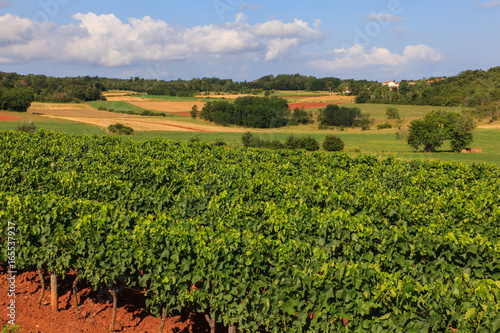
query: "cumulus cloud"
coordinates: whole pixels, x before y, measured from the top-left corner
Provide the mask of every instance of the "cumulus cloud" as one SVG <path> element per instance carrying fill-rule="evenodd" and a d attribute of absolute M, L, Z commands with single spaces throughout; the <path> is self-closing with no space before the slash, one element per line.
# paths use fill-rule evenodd
<path fill-rule="evenodd" d="M 140 19 L 131 17 L 126 24 L 112 14 L 108 15 L 85 14 L 79 13 L 72 17 L 79 23 L 61 26 L 50 23 L 40 24 L 31 20 L 8 14 L 0 17 L 0 63 L 5 63 L 38 60 L 57 62 L 95 64 L 107 66 L 125 66 L 144 61 L 162 61 L 192 59 L 203 57 L 211 57 L 216 58 L 226 54 L 251 55 L 262 60 L 270 61 L 287 55 L 292 49 L 321 40 L 324 34 L 319 30 L 320 23 L 316 22 L 313 27 L 301 20 L 296 20 L 292 23 L 286 23 L 280 20 L 274 20 L 254 25 L 247 24 L 244 16 L 240 13 L 234 22 L 222 24 L 199 26 L 190 28 L 173 26 L 163 21 L 146 16 Z"/>
<path fill-rule="evenodd" d="M 241 10 L 253 10 L 260 9 L 261 6 L 258 4 L 250 4 L 245 1 L 246 2 L 241 3 L 237 8 Z"/>
<path fill-rule="evenodd" d="M 499 6 L 500 6 L 500 1 L 496 0 L 495 1 L 491 1 L 484 3 L 479 3 L 479 6 L 486 8 L 494 7 Z"/>
<path fill-rule="evenodd" d="M 11 6 L 11 4 L 10 0 L 0 0 L 0 7 L 6 8 Z"/>
<path fill-rule="evenodd" d="M 443 59 L 442 53 L 438 50 L 426 45 L 410 45 L 405 48 L 402 54 L 394 53 L 387 49 L 374 47 L 367 52 L 363 46 L 356 44 L 349 48 L 334 49 L 333 54 L 333 59 L 325 60 L 321 60 L 310 62 L 312 66 L 333 71 L 348 68 L 355 68 L 360 69 L 368 67 L 375 67 L 382 70 L 396 70 L 404 67 L 417 65 L 423 63 L 432 63 L 437 62 Z"/>
<path fill-rule="evenodd" d="M 391 22 L 402 22 L 403 20 L 403 18 L 393 14 L 386 14 L 383 13 L 379 14 L 374 14 L 366 15 L 365 18 L 366 20 L 371 21 Z"/>

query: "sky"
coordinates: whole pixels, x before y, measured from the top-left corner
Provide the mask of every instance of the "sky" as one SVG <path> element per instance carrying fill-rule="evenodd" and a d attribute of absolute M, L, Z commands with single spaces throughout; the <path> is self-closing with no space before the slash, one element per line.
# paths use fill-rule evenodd
<path fill-rule="evenodd" d="M 434 76 L 452 76 L 468 69 L 486 69 L 500 65 L 500 0 L 355 0 L 351 1 L 257 0 L 185 0 L 181 1 L 159 0 L 125 1 L 105 0 L 0 0 L 0 71 L 55 76 L 96 76 L 118 78 L 139 77 L 149 79 L 167 80 L 216 77 L 238 81 L 251 81 L 265 75 L 292 74 L 375 80 L 379 81 L 428 78 Z"/>

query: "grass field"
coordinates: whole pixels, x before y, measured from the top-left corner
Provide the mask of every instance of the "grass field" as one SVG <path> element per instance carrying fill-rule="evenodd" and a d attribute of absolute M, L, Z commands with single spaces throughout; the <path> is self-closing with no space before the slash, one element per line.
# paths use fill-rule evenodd
<path fill-rule="evenodd" d="M 441 110 L 460 112 L 463 108 L 443 108 L 428 106 L 391 105 L 375 104 L 344 104 L 350 107 L 359 107 L 363 113 L 368 113 L 376 122 L 370 131 L 362 131 L 358 129 L 334 130 L 318 130 L 318 123 L 306 125 L 292 126 L 284 128 L 265 130 L 249 129 L 253 134 L 265 139 L 277 139 L 283 141 L 291 134 L 299 137 L 309 135 L 313 137 L 322 143 L 326 135 L 333 134 L 338 135 L 345 143 L 345 152 L 354 155 L 366 153 L 384 156 L 393 155 L 400 158 L 408 159 L 419 158 L 463 162 L 467 163 L 486 162 L 500 165 L 500 128 L 477 128 L 475 132 L 475 139 L 472 146 L 483 149 L 482 154 L 461 154 L 451 152 L 448 145 L 443 146 L 438 152 L 430 154 L 413 151 L 404 141 L 398 141 L 395 134 L 397 119 L 388 120 L 385 113 L 388 107 L 396 107 L 399 111 L 403 126 L 409 124 L 411 120 L 419 118 L 434 110 Z M 141 123 L 132 139 L 139 140 L 158 138 L 185 141 L 197 137 L 202 141 L 213 142 L 217 139 L 221 139 L 227 143 L 229 147 L 241 146 L 241 133 L 248 130 L 233 126 L 221 127 L 214 124 L 182 115 L 170 113 L 167 118 L 158 119 L 147 117 L 140 117 Z M 29 120 L 33 120 L 39 128 L 74 134 L 106 134 L 106 128 L 65 119 L 52 119 L 31 114 L 6 112 L 3 114 L 16 116 Z M 124 101 L 108 101 L 69 105 L 55 104 L 34 104 L 42 109 L 52 108 L 56 110 L 63 109 L 79 109 L 83 112 L 94 112 L 100 106 L 117 110 L 126 110 L 141 111 L 145 109 Z M 179 102 L 188 102 L 199 101 L 199 98 L 181 98 L 161 96 L 146 96 L 156 101 L 152 104 L 170 105 L 173 112 Z M 150 122 L 170 122 L 178 127 L 175 132 L 167 126 L 152 127 L 145 131 L 138 130 Z M 0 121 L 0 130 L 10 130 L 15 128 L 16 122 Z M 377 130 L 375 125 L 388 122 L 395 126 L 391 129 Z M 209 132 L 183 131 L 183 125 L 187 129 L 202 129 Z M 310 110 L 317 116 L 319 108 Z M 481 122 L 482 127 L 487 123 Z"/>
<path fill-rule="evenodd" d="M 98 109 L 99 107 L 103 107 L 109 110 L 109 109 L 113 109 L 116 111 L 145 111 L 146 109 L 133 105 L 127 102 L 121 101 L 93 101 L 91 102 L 87 102 L 88 105 L 95 109 Z"/>

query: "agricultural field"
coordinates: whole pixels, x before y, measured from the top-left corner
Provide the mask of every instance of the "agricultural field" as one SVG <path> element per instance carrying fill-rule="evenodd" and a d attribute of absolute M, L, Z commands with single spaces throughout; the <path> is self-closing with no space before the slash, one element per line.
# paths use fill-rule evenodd
<path fill-rule="evenodd" d="M 75 274 L 96 293 L 107 288 L 120 309 L 132 305 L 118 290 L 143 290 L 149 314 L 143 313 L 141 322 L 107 312 L 108 318 L 83 316 L 82 323 L 90 321 L 103 331 L 122 326 L 126 332 L 153 330 L 140 325 L 154 315 L 156 324 L 187 309 L 205 316 L 210 325 L 233 326 L 242 332 L 455 332 L 497 332 L 500 328 L 500 168 L 493 166 L 417 160 L 405 161 L 390 157 L 363 155 L 352 157 L 347 154 L 217 147 L 204 143 L 183 143 L 159 139 L 135 141 L 109 136 L 75 136 L 41 130 L 34 134 L 0 132 L 0 233 L 16 230 L 16 269 L 40 270 L 45 277 L 75 280 Z M 71 291 L 63 290 L 64 299 L 51 301 L 52 309 L 61 309 L 61 315 L 89 311 L 90 302 L 75 305 Z M 7 262 L 6 253 L 2 251 L 0 261 Z M 33 285 L 32 294 L 41 290 Z M 34 271 L 30 277 L 37 282 Z"/>
<path fill-rule="evenodd" d="M 189 112 L 195 104 L 200 111 L 206 101 L 213 101 L 215 97 L 224 98 L 235 98 L 242 95 L 221 95 L 199 96 L 192 98 L 161 96 L 152 96 L 116 91 L 106 92 L 108 101 L 91 102 L 84 104 L 33 103 L 26 117 L 35 121 L 43 128 L 72 133 L 104 134 L 109 125 L 122 123 L 135 129 L 134 140 L 150 139 L 155 137 L 186 141 L 196 138 L 208 142 L 213 142 L 217 139 L 223 140 L 231 147 L 241 146 L 241 134 L 249 129 L 233 126 L 220 126 L 198 119 L 192 119 Z M 299 137 L 309 135 L 322 142 L 327 135 L 334 134 L 342 138 L 346 144 L 345 151 L 353 156 L 366 153 L 387 156 L 391 155 L 405 159 L 419 158 L 463 162 L 467 163 L 482 162 L 494 163 L 500 166 L 500 152 L 497 144 L 500 140 L 499 122 L 491 124 L 484 120 L 479 120 L 473 145 L 483 150 L 483 154 L 459 154 L 448 152 L 449 148 L 445 145 L 438 154 L 428 154 L 415 152 L 402 141 L 397 140 L 395 135 L 399 126 L 405 128 L 412 120 L 420 118 L 432 111 L 437 109 L 460 112 L 463 108 L 439 108 L 427 106 L 369 104 L 353 104 L 353 97 L 327 93 L 293 92 L 280 91 L 273 95 L 287 98 L 291 108 L 303 107 L 317 117 L 321 108 L 331 103 L 349 107 L 359 107 L 363 113 L 368 113 L 374 122 L 370 131 L 362 131 L 358 129 L 332 130 L 318 130 L 318 123 L 265 130 L 250 130 L 262 139 L 276 139 L 284 141 L 291 133 Z M 8 122 L 0 117 L 0 129 L 13 129 L 15 122 L 26 116 L 2 111 L 3 117 L 13 117 Z M 121 113 L 98 111 L 99 107 L 125 112 L 129 111 L 136 112 L 149 111 L 164 114 L 164 117 L 146 117 Z M 399 110 L 401 120 L 388 120 L 385 113 L 387 108 L 393 106 Z M 392 129 L 377 130 L 375 126 L 390 122 Z"/>

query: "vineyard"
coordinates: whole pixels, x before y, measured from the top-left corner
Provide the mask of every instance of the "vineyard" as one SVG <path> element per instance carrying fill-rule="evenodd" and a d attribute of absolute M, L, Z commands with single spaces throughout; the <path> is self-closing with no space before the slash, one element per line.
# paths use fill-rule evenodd
<path fill-rule="evenodd" d="M 352 157 L 345 154 L 311 153 L 296 151 L 216 147 L 206 143 L 184 143 L 162 140 L 136 142 L 108 136 L 73 136 L 41 130 L 34 134 L 0 132 L 0 237 L 6 239 L 11 223 L 16 225 L 16 264 L 18 269 L 50 271 L 55 279 L 72 270 L 95 289 L 110 289 L 116 304 L 120 285 L 146 289 L 148 310 L 155 316 L 164 318 L 184 309 L 204 314 L 212 328 L 216 321 L 241 332 L 458 332 L 498 332 L 500 328 L 500 170 L 491 164 L 472 165 L 418 160 L 404 161 L 367 155 Z M 0 262 L 9 262 L 6 250 L 2 249 Z"/>

